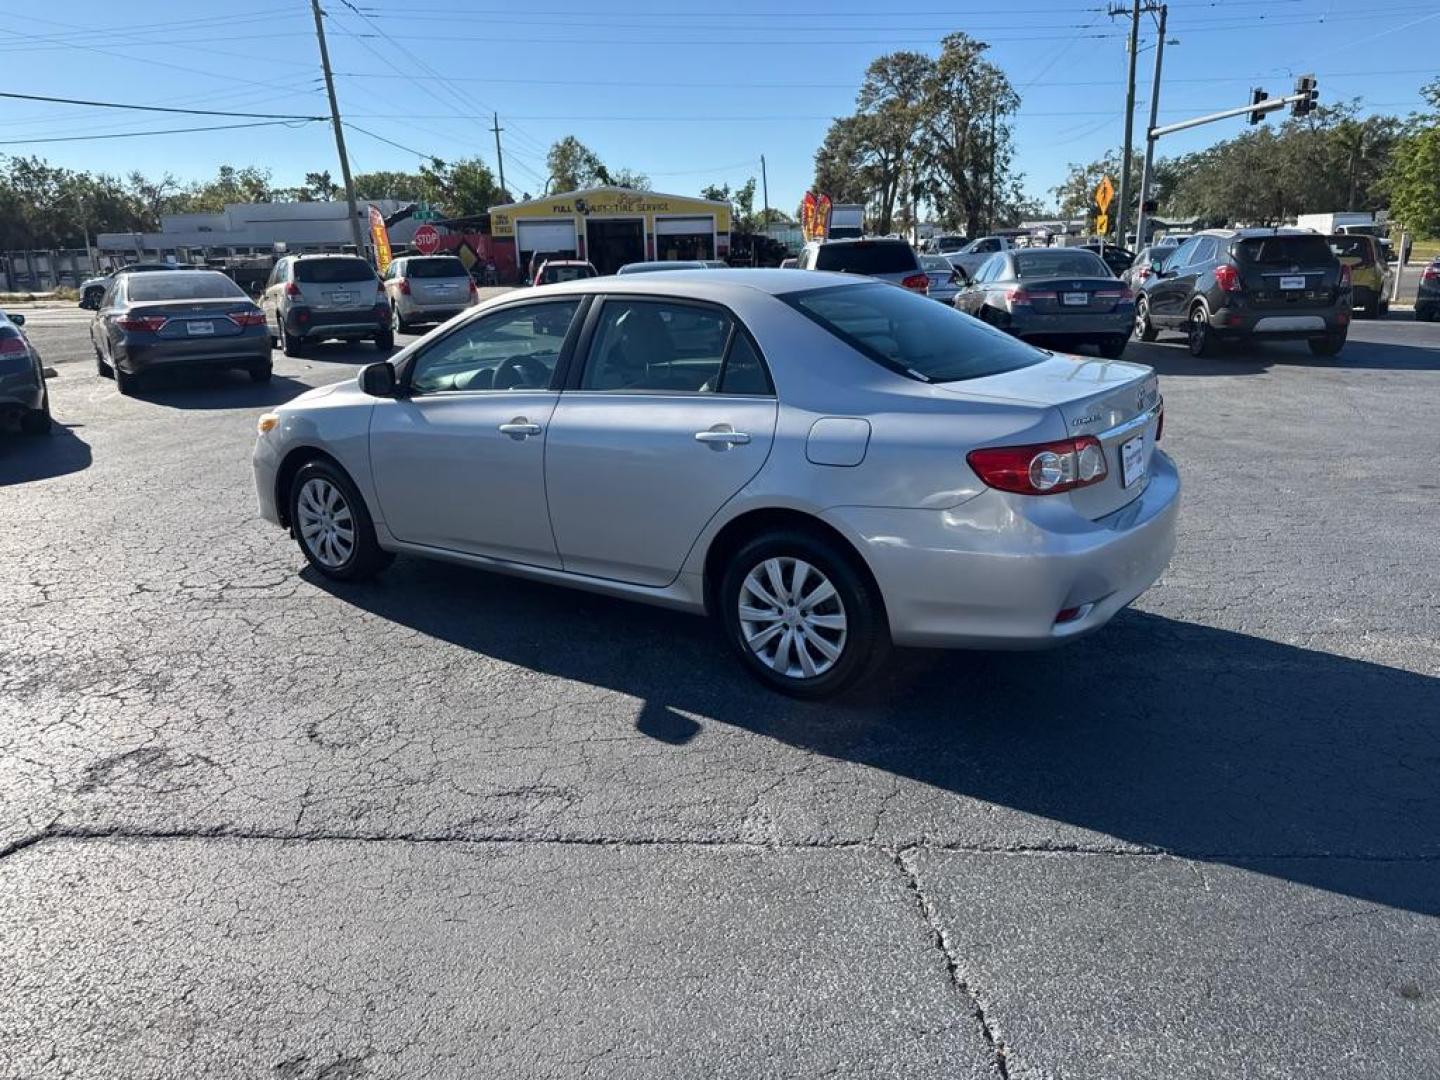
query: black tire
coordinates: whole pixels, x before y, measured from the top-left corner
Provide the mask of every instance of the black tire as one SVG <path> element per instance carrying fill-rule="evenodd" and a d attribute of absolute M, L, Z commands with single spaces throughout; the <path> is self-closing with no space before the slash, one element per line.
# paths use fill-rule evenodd
<path fill-rule="evenodd" d="M 112 371 L 117 390 L 123 396 L 132 396 L 138 391 L 138 376 L 124 371 L 118 366 L 113 366 Z"/>
<path fill-rule="evenodd" d="M 1128 342 L 1128 338 L 1118 335 L 1101 340 L 1097 346 L 1101 356 L 1107 359 L 1119 359 L 1123 354 Z"/>
<path fill-rule="evenodd" d="M 271 381 L 273 374 L 273 365 L 269 362 L 250 367 L 248 371 L 251 381 L 255 383 L 267 383 Z"/>
<path fill-rule="evenodd" d="M 333 580 L 352 581 L 367 579 L 376 575 L 393 561 L 393 557 L 379 546 L 371 518 L 360 494 L 343 470 L 328 461 L 322 459 L 308 462 L 299 469 L 291 482 L 288 510 L 292 533 L 310 565 L 321 574 Z M 349 514 L 353 527 L 353 546 L 348 557 L 337 563 L 311 548 L 312 541 L 305 536 L 302 527 L 301 499 L 307 483 L 317 480 L 329 485 L 337 492 Z"/>
<path fill-rule="evenodd" d="M 1213 355 L 1216 350 L 1216 340 L 1208 321 L 1208 313 L 1203 305 L 1196 304 L 1191 310 L 1187 323 L 1187 343 L 1190 354 L 1195 357 L 1202 358 Z"/>
<path fill-rule="evenodd" d="M 1380 317 L 1381 313 L 1381 304 L 1378 297 L 1363 305 L 1362 312 L 1363 317 L 1367 319 L 1376 319 Z"/>
<path fill-rule="evenodd" d="M 285 356 L 293 358 L 303 357 L 306 350 L 306 343 L 303 339 L 290 334 L 282 322 L 280 326 L 281 339 L 281 347 Z"/>
<path fill-rule="evenodd" d="M 113 370 L 110 366 L 104 359 L 100 349 L 94 348 L 97 375 L 103 378 L 113 378 L 114 374 Z"/>
<path fill-rule="evenodd" d="M 374 335 L 373 341 L 377 349 L 388 352 L 394 349 L 395 345 L 395 339 L 393 331 L 387 328 L 387 329 Z"/>
<path fill-rule="evenodd" d="M 1343 332 L 1327 334 L 1322 338 L 1313 338 L 1308 340 L 1309 348 L 1313 355 L 1321 357 L 1332 357 L 1339 354 L 1346 342 L 1347 334 Z"/>
<path fill-rule="evenodd" d="M 795 529 L 764 534 L 745 543 L 728 561 L 716 598 L 724 634 L 744 667 L 765 686 L 800 699 L 819 699 L 835 694 L 874 673 L 889 655 L 891 644 L 882 598 L 853 555 L 826 538 Z M 740 600 L 748 574 L 772 559 L 804 561 L 829 580 L 835 591 L 835 601 L 826 601 L 844 615 L 845 627 L 839 654 L 822 673 L 808 677 L 786 674 L 759 656 L 747 642 L 740 614 Z M 785 657 L 799 663 L 798 654 L 787 650 Z M 835 615 L 837 610 L 816 609 L 823 614 Z M 812 655 L 806 645 L 806 656 L 824 655 L 817 650 Z M 836 642 L 826 637 L 832 649 Z M 791 632 L 782 629 L 781 638 Z"/>
<path fill-rule="evenodd" d="M 1136 300 L 1136 311 L 1134 335 L 1138 340 L 1148 343 L 1155 341 L 1158 335 L 1158 331 L 1151 320 L 1148 309 L 1148 301 L 1143 295 Z"/>
<path fill-rule="evenodd" d="M 392 335 L 403 333 L 410 333 L 412 325 L 400 313 L 397 305 L 392 304 L 391 312 L 392 310 L 391 331 Z"/>
<path fill-rule="evenodd" d="M 41 408 L 24 413 L 20 421 L 20 429 L 23 434 L 34 436 L 43 436 L 52 433 L 53 426 L 49 398 L 47 390 L 43 398 Z"/>

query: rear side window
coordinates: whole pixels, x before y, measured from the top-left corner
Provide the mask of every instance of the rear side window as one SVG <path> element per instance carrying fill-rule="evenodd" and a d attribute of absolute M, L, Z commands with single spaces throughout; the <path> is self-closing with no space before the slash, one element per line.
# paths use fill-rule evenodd
<path fill-rule="evenodd" d="M 778 298 L 876 362 L 897 373 L 925 382 L 950 382 L 984 377 L 1035 365 L 1047 354 L 987 325 L 916 293 L 881 282 L 784 294 Z"/>
<path fill-rule="evenodd" d="M 1018 277 L 1023 280 L 1057 276 L 1068 277 L 1109 277 L 1113 276 L 1107 265 L 1095 254 L 1082 250 L 1070 251 L 1060 250 L 1021 251 L 1014 256 Z"/>
<path fill-rule="evenodd" d="M 1237 258 L 1251 263 L 1267 265 L 1323 265 L 1332 261 L 1334 257 L 1325 238 L 1318 235 L 1276 235 L 1244 239 L 1236 242 L 1233 249 Z"/>
<path fill-rule="evenodd" d="M 126 276 L 126 297 L 131 302 L 144 302 L 174 300 L 248 298 L 246 293 L 228 277 L 219 273 L 203 271 L 149 273 Z"/>
<path fill-rule="evenodd" d="M 452 257 L 407 258 L 403 273 L 406 278 L 463 278 L 468 276 L 464 266 L 460 259 Z"/>
<path fill-rule="evenodd" d="M 337 257 L 299 260 L 293 264 L 295 280 L 301 283 L 322 284 L 364 282 L 377 280 L 375 272 L 368 263 L 358 258 Z"/>
<path fill-rule="evenodd" d="M 818 247 L 814 269 L 822 271 L 837 271 L 868 275 L 907 273 L 916 271 L 918 267 L 916 256 L 906 243 L 862 242 L 855 243 L 828 244 Z"/>

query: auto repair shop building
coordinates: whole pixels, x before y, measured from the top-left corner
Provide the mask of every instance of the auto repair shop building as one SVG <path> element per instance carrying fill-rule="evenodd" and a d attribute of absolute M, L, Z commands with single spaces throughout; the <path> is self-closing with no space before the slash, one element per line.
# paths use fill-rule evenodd
<path fill-rule="evenodd" d="M 553 195 L 531 201 L 491 207 L 491 232 L 498 244 L 508 238 L 515 247 L 518 267 L 526 267 L 533 252 L 552 253 L 561 258 L 588 259 L 601 274 L 612 273 L 625 263 L 652 260 L 725 259 L 730 252 L 731 206 L 726 202 L 607 186 Z"/>

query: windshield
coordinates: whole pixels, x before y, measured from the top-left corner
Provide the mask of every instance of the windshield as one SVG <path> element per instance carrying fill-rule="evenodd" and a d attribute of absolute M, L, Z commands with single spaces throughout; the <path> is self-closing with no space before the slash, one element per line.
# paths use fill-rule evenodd
<path fill-rule="evenodd" d="M 815 269 L 822 271 L 839 271 L 866 275 L 901 274 L 915 271 L 917 267 L 916 257 L 909 245 L 902 242 L 860 242 L 821 245 L 817 251 Z"/>
<path fill-rule="evenodd" d="M 1113 275 L 1109 267 L 1095 254 L 1081 250 L 1068 251 L 1062 250 L 1022 250 L 1014 256 L 1018 278 L 1025 279 L 1052 277 L 1109 277 Z"/>
<path fill-rule="evenodd" d="M 297 282 L 322 284 L 359 282 L 376 280 L 375 272 L 365 261 L 354 257 L 338 257 L 298 260 L 294 265 L 294 277 Z"/>
<path fill-rule="evenodd" d="M 146 273 L 127 278 L 125 289 L 128 301 L 137 302 L 183 300 L 248 298 L 246 293 L 228 277 L 217 272 L 205 271 L 165 272 Z"/>
<path fill-rule="evenodd" d="M 464 278 L 469 275 L 460 259 L 455 257 L 431 257 L 429 258 L 409 258 L 405 265 L 405 277 L 410 278 L 432 279 L 437 278 Z"/>
<path fill-rule="evenodd" d="M 1238 241 L 1233 247 L 1238 258 L 1255 264 L 1322 265 L 1330 262 L 1334 257 L 1325 238 L 1315 234 L 1279 235 L 1251 238 Z"/>
<path fill-rule="evenodd" d="M 841 340 L 888 369 L 923 382 L 949 382 L 985 377 L 1040 363 L 1047 354 L 1004 333 L 917 293 L 880 282 L 810 290 L 782 295 L 783 300 Z"/>
<path fill-rule="evenodd" d="M 1337 235 L 1328 238 L 1328 243 L 1332 252 L 1338 257 L 1358 259 L 1361 265 L 1368 265 L 1372 262 L 1371 253 L 1371 243 L 1367 237 L 1354 235 Z"/>

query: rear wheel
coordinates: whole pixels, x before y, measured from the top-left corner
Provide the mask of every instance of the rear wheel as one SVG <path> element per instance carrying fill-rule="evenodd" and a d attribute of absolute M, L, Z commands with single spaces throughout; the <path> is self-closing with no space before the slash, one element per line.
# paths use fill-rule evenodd
<path fill-rule="evenodd" d="M 1151 321 L 1148 306 L 1148 301 L 1143 295 L 1136 300 L 1134 336 L 1142 342 L 1154 342 L 1159 333 Z"/>
<path fill-rule="evenodd" d="M 294 358 L 303 356 L 305 351 L 305 344 L 304 339 L 291 334 L 281 321 L 280 328 L 282 350 L 285 356 Z"/>
<path fill-rule="evenodd" d="M 1128 339 L 1120 335 L 1115 335 L 1101 340 L 1098 344 L 1098 349 L 1102 357 L 1109 359 L 1117 359 L 1121 357 L 1128 343 Z"/>
<path fill-rule="evenodd" d="M 99 376 L 106 378 L 113 378 L 113 369 L 105 361 L 99 347 L 94 348 L 95 355 L 96 371 Z"/>
<path fill-rule="evenodd" d="M 392 311 L 391 328 L 392 336 L 396 334 L 409 333 L 412 325 L 401 315 L 398 305 L 392 304 Z"/>
<path fill-rule="evenodd" d="M 360 495 L 343 471 L 328 461 L 316 460 L 303 465 L 292 480 L 289 506 L 291 527 L 304 556 L 317 571 L 331 579 L 347 581 L 372 577 L 390 563 L 391 557 L 378 544 L 371 519 Z"/>
<path fill-rule="evenodd" d="M 1315 338 L 1309 339 L 1308 344 L 1313 355 L 1324 357 L 1332 357 L 1338 354 L 1345 344 L 1347 337 L 1345 332 L 1327 334 L 1321 338 Z"/>
<path fill-rule="evenodd" d="M 1192 309 L 1188 323 L 1188 346 L 1190 354 L 1198 358 L 1212 355 L 1215 348 L 1215 339 L 1209 324 L 1208 314 L 1203 305 L 1197 305 Z"/>
<path fill-rule="evenodd" d="M 47 389 L 40 408 L 26 413 L 21 417 L 20 428 L 23 434 L 39 436 L 51 433 L 53 424 L 50 408 L 50 404 Z"/>
<path fill-rule="evenodd" d="M 389 351 L 393 349 L 395 345 L 395 341 L 394 332 L 390 328 L 376 334 L 373 338 L 374 343 L 379 350 L 384 351 Z"/>
<path fill-rule="evenodd" d="M 135 374 L 125 372 L 117 364 L 112 367 L 117 390 L 123 396 L 132 396 L 137 392 L 139 376 Z"/>
<path fill-rule="evenodd" d="M 268 361 L 262 364 L 256 364 L 249 368 L 248 371 L 251 381 L 257 383 L 267 383 L 271 381 L 273 374 L 273 365 Z"/>
<path fill-rule="evenodd" d="M 882 602 L 875 587 L 846 554 L 824 538 L 795 530 L 765 534 L 745 544 L 729 561 L 717 596 L 726 635 L 745 667 L 762 683 L 789 696 L 812 699 L 830 696 L 874 672 L 889 653 L 890 639 Z"/>
<path fill-rule="evenodd" d="M 1381 304 L 1378 295 L 1362 306 L 1361 310 L 1364 317 L 1368 319 L 1374 319 L 1379 317 L 1381 313 Z"/>

